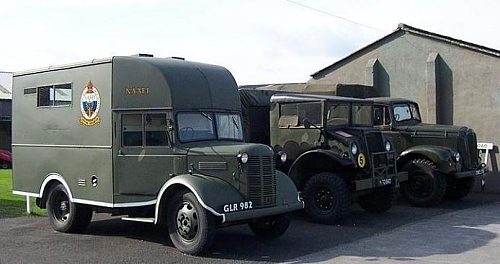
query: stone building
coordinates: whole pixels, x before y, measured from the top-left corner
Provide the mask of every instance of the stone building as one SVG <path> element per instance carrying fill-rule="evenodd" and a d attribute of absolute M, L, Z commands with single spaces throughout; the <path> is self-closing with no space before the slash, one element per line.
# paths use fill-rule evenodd
<path fill-rule="evenodd" d="M 444 124 L 463 125 L 471 127 L 477 132 L 478 142 L 490 142 L 496 145 L 500 143 L 500 51 L 479 45 L 423 30 L 400 23 L 395 31 L 327 67 L 312 74 L 303 90 L 317 90 L 324 94 L 335 94 L 336 84 L 357 84 L 373 86 L 376 95 L 407 98 L 419 102 L 423 122 Z M 500 191 L 500 181 L 497 167 L 498 155 L 493 155 L 489 168 L 495 172 L 488 175 L 490 182 L 487 187 Z"/>

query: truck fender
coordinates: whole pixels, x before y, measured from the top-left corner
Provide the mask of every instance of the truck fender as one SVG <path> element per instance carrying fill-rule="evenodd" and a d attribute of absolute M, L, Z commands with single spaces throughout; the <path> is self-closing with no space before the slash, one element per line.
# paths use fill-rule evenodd
<path fill-rule="evenodd" d="M 295 160 L 291 166 L 288 174 L 294 183 L 298 190 L 302 190 L 303 187 L 307 179 L 311 176 L 311 172 L 319 171 L 334 171 L 336 168 L 341 167 L 354 166 L 352 160 L 343 158 L 340 154 L 333 151 L 321 149 L 317 149 L 315 150 L 307 151 L 302 154 Z M 317 167 L 318 165 L 323 167 Z"/>
<path fill-rule="evenodd" d="M 437 170 L 441 172 L 446 174 L 451 172 L 456 171 L 455 162 L 451 163 L 454 158 L 454 151 L 450 148 L 440 146 L 428 145 L 418 145 L 410 148 L 402 152 L 399 156 L 396 161 L 399 169 L 405 164 L 418 157 L 424 157 L 435 163 Z"/>
<path fill-rule="evenodd" d="M 163 185 L 158 194 L 155 212 L 155 224 L 160 221 L 160 215 L 162 207 L 173 192 L 179 189 L 175 187 L 183 187 L 189 189 L 195 196 L 203 208 L 210 212 L 214 215 L 222 218 L 222 222 L 225 222 L 226 218 L 225 219 L 224 205 L 239 203 L 244 201 L 244 199 L 236 189 L 228 183 L 220 179 L 214 177 L 210 177 L 198 174 L 184 174 L 173 177 Z"/>

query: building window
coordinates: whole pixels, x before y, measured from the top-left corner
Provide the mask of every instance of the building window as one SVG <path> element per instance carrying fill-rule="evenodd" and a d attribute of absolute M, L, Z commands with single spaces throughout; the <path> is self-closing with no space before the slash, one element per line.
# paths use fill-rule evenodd
<path fill-rule="evenodd" d="M 38 107 L 51 106 L 67 106 L 72 105 L 72 84 L 58 84 L 54 85 L 41 86 L 37 88 L 37 92 L 38 96 L 37 105 Z"/>

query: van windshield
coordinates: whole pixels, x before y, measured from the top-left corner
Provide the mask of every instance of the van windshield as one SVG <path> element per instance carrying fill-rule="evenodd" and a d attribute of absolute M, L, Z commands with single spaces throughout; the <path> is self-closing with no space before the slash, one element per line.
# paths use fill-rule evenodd
<path fill-rule="evenodd" d="M 182 142 L 204 141 L 209 140 L 230 140 L 243 141 L 243 134 L 240 114 L 236 113 L 201 111 L 199 112 L 182 112 L 177 115 L 178 138 Z"/>

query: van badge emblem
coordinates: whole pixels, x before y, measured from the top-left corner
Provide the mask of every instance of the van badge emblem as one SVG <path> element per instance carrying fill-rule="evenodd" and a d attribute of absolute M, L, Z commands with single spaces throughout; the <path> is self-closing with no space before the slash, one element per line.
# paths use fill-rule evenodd
<path fill-rule="evenodd" d="M 81 125 L 92 126 L 100 124 L 100 118 L 98 114 L 100 107 L 100 98 L 99 93 L 97 89 L 90 80 L 86 86 L 83 90 L 81 97 L 81 101 L 80 108 L 82 116 L 79 120 Z"/>

